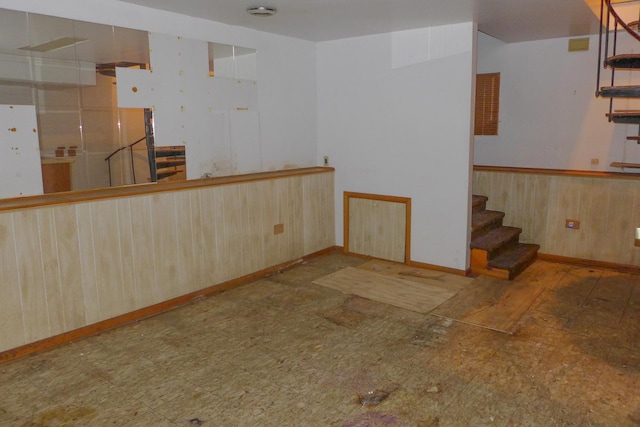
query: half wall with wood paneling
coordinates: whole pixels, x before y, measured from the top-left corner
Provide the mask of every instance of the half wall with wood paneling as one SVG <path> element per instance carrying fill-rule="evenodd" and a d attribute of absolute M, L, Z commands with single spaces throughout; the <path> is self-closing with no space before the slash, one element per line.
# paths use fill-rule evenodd
<path fill-rule="evenodd" d="M 335 245 L 333 191 L 333 171 L 312 168 L 309 172 L 297 172 L 289 176 L 262 174 L 242 182 L 217 182 L 190 188 L 10 210 L 0 212 L 0 352 L 54 336 L 181 296 L 311 254 Z M 285 232 L 275 234 L 273 226 L 281 224 Z"/>
<path fill-rule="evenodd" d="M 487 208 L 505 212 L 504 224 L 522 228 L 521 241 L 541 244 L 540 252 L 544 254 L 623 265 L 640 266 L 640 248 L 634 246 L 635 227 L 640 226 L 640 177 L 624 177 L 619 174 L 603 174 L 597 175 L 561 173 L 541 173 L 534 170 L 524 171 L 512 170 L 481 170 L 475 169 L 473 176 L 473 193 L 489 197 Z M 565 228 L 566 219 L 580 220 L 580 229 Z"/>

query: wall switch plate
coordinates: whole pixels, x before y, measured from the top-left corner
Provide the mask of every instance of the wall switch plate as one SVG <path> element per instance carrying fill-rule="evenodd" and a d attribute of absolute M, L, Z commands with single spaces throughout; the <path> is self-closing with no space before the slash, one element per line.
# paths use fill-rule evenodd
<path fill-rule="evenodd" d="M 284 233 L 284 225 L 285 224 L 282 223 L 274 225 L 274 235 L 280 234 Z"/>
<path fill-rule="evenodd" d="M 566 219 L 565 223 L 565 227 L 567 228 L 574 229 L 579 229 L 580 227 L 580 222 L 579 220 L 571 219 Z"/>

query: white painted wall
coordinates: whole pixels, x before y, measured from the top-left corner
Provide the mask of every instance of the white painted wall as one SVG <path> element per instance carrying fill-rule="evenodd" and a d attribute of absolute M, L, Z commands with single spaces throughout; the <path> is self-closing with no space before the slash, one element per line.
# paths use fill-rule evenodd
<path fill-rule="evenodd" d="M 43 194 L 42 173 L 40 163 L 40 151 L 38 145 L 36 110 L 33 105 L 0 105 L 0 183 L 0 198 L 30 196 Z"/>
<path fill-rule="evenodd" d="M 613 161 L 640 162 L 640 147 L 634 142 L 626 142 L 626 135 L 638 135 L 638 126 L 609 123 L 605 116 L 609 107 L 609 100 L 595 97 L 598 48 L 598 36 L 590 37 L 590 51 L 568 52 L 568 38 L 508 44 L 479 33 L 477 73 L 501 72 L 500 116 L 498 136 L 476 136 L 474 159 L 476 165 L 607 171 L 621 171 L 608 166 Z M 616 85 L 640 84 L 640 74 L 618 71 Z M 637 52 L 640 46 L 625 34 L 620 34 L 619 52 Z M 618 100 L 615 104 L 616 109 L 639 108 L 637 101 Z M 604 72 L 601 85 L 607 85 L 611 74 Z M 591 159 L 599 159 L 599 165 L 591 165 Z"/>
<path fill-rule="evenodd" d="M 451 25 L 318 43 L 318 160 L 329 155 L 329 163 L 336 168 L 336 243 L 342 245 L 343 191 L 350 191 L 412 197 L 412 231 L 411 260 L 457 269 L 465 269 L 468 265 L 468 246 L 471 150 L 472 146 L 471 106 L 475 61 L 473 50 L 476 32 L 473 23 Z"/>
<path fill-rule="evenodd" d="M 262 156 L 261 163 L 262 169 L 268 170 L 315 165 L 317 160 L 316 141 L 316 74 L 315 43 L 241 28 L 205 20 L 138 6 L 113 0 L 14 0 L 0 0 L 0 8 L 4 8 L 43 14 L 179 36 L 191 39 L 207 41 L 257 49 L 258 107 L 260 114 L 260 139 Z"/>
<path fill-rule="evenodd" d="M 154 71 L 125 68 L 116 68 L 118 107 L 153 108 L 155 142 L 157 146 L 186 146 L 186 179 L 196 179 L 206 176 L 229 175 L 262 171 L 262 153 L 256 81 L 209 76 L 208 55 L 208 42 L 157 33 L 149 33 L 150 69 Z M 220 114 L 224 115 L 223 123 L 219 123 Z"/>

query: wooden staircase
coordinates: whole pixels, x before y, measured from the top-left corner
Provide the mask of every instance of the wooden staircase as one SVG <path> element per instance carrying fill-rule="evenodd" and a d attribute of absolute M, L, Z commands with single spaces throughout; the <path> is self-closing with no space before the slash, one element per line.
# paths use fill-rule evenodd
<path fill-rule="evenodd" d="M 521 228 L 503 226 L 504 212 L 486 210 L 487 196 L 474 195 L 472 199 L 471 261 L 472 274 L 481 274 L 508 280 L 512 280 L 536 260 L 539 245 L 520 243 L 519 239 Z"/>
<path fill-rule="evenodd" d="M 185 174 L 186 173 L 185 168 L 186 162 L 184 146 L 155 146 L 155 163 L 156 167 L 157 181 L 168 180 L 182 180 L 186 179 Z"/>

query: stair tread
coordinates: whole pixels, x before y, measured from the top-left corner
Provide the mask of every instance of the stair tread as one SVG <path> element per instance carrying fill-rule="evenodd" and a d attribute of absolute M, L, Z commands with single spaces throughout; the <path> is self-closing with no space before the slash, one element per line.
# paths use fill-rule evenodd
<path fill-rule="evenodd" d="M 604 97 L 619 97 L 636 98 L 640 97 L 640 86 L 608 86 L 606 87 L 601 87 L 600 91 L 600 95 Z"/>
<path fill-rule="evenodd" d="M 472 214 L 472 232 L 475 232 L 493 223 L 502 220 L 506 214 L 503 212 L 487 210 L 483 210 Z"/>
<path fill-rule="evenodd" d="M 640 68 L 640 54 L 618 54 L 610 57 L 606 59 L 606 64 L 611 67 L 616 68 L 624 68 L 629 69 Z"/>
<path fill-rule="evenodd" d="M 167 168 L 172 167 L 178 167 L 186 164 L 186 161 L 183 159 L 176 159 L 178 160 L 157 161 L 156 164 L 156 168 L 159 169 Z"/>
<path fill-rule="evenodd" d="M 489 267 L 516 272 L 524 266 L 525 268 L 531 260 L 531 263 L 536 256 L 540 245 L 535 244 L 531 244 L 519 243 L 518 245 L 508 250 L 488 262 Z"/>
<path fill-rule="evenodd" d="M 640 110 L 626 110 L 622 111 L 616 111 L 612 113 L 607 113 L 606 116 L 610 118 L 610 120 L 616 123 L 625 123 L 636 124 L 640 123 Z"/>
<path fill-rule="evenodd" d="M 491 252 L 512 241 L 513 240 L 517 240 L 522 230 L 519 228 L 506 226 L 502 226 L 488 232 L 488 233 L 471 241 L 471 249 L 477 249 L 484 250 Z"/>
<path fill-rule="evenodd" d="M 168 148 L 156 148 L 155 153 L 156 157 L 185 157 L 185 152 L 184 148 L 178 148 L 174 149 Z"/>

